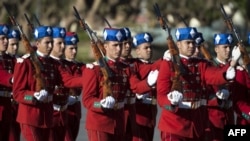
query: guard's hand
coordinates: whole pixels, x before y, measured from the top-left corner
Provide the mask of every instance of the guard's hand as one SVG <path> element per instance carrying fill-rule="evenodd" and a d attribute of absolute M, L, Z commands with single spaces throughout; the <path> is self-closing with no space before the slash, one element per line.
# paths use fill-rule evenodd
<path fill-rule="evenodd" d="M 75 104 L 78 100 L 78 96 L 68 96 L 67 104 L 70 105 L 71 105 Z"/>
<path fill-rule="evenodd" d="M 163 59 L 164 59 L 168 61 L 170 61 L 172 58 L 169 50 L 167 50 L 164 52 Z"/>
<path fill-rule="evenodd" d="M 145 93 L 147 94 L 136 94 L 136 98 L 140 100 L 142 100 L 148 97 L 149 97 L 149 93 Z"/>
<path fill-rule="evenodd" d="M 234 46 L 233 50 L 232 51 L 232 60 L 237 61 L 238 61 L 241 56 L 241 52 L 239 47 L 238 46 Z"/>
<path fill-rule="evenodd" d="M 159 71 L 157 70 L 153 70 L 155 71 L 150 71 L 149 75 L 148 73 L 147 82 L 150 87 L 151 86 L 155 85 L 155 83 L 156 83 Z"/>
<path fill-rule="evenodd" d="M 217 99 L 218 98 L 222 100 L 227 100 L 229 98 L 230 94 L 228 90 L 226 89 L 222 89 L 216 92 Z"/>
<path fill-rule="evenodd" d="M 43 89 L 38 92 L 36 92 L 35 91 L 34 96 L 38 101 L 44 101 L 48 96 L 48 92 L 45 90 Z"/>
<path fill-rule="evenodd" d="M 115 99 L 111 96 L 107 96 L 107 97 L 101 100 L 100 103 L 101 104 L 103 108 L 107 108 L 110 109 L 114 108 L 115 103 Z"/>
<path fill-rule="evenodd" d="M 175 91 L 175 90 L 171 92 L 167 95 L 169 101 L 170 101 L 172 105 L 177 105 L 181 102 L 183 98 L 183 94 L 178 91 Z"/>
<path fill-rule="evenodd" d="M 233 80 L 235 77 L 236 73 L 235 68 L 230 66 L 227 70 L 226 73 L 226 79 L 229 80 Z"/>

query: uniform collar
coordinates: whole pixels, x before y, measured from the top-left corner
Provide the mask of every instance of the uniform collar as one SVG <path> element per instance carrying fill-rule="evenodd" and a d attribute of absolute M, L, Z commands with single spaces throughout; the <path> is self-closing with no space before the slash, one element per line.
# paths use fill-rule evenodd
<path fill-rule="evenodd" d="M 216 57 L 217 62 L 219 62 L 221 64 L 226 65 L 227 62 L 224 62 L 220 60 L 217 58 Z"/>
<path fill-rule="evenodd" d="M 180 54 L 180 57 L 188 60 L 190 57 L 188 57 L 184 55 Z"/>
<path fill-rule="evenodd" d="M 41 52 L 37 50 L 36 52 L 38 56 L 43 57 L 48 57 L 42 53 Z"/>
<path fill-rule="evenodd" d="M 52 55 L 50 55 L 50 57 L 56 60 L 60 60 L 60 58 L 58 57 L 56 57 Z"/>

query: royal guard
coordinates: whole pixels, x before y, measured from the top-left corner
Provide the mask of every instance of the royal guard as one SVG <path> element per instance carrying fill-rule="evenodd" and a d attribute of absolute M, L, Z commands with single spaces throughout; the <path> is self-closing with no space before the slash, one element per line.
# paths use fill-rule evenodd
<path fill-rule="evenodd" d="M 151 89 L 145 93 L 136 93 L 136 118 L 137 134 L 133 137 L 133 141 L 151 141 L 153 140 L 155 125 L 156 125 L 157 107 L 156 96 L 157 98 L 156 90 L 156 86 L 149 83 L 149 85 Z M 162 59 L 161 58 L 158 60 L 154 62 L 151 60 L 153 53 L 152 46 L 153 38 L 150 33 L 144 32 L 145 33 L 140 33 L 134 36 L 133 41 L 134 46 L 135 48 L 136 56 L 136 60 L 134 63 L 134 72 L 139 76 L 137 77 L 141 80 L 146 80 L 149 74 L 154 76 L 150 79 L 154 81 L 157 80 L 160 63 Z"/>
<path fill-rule="evenodd" d="M 53 40 L 52 36 L 53 31 L 50 26 L 40 26 L 35 28 L 34 32 L 34 36 L 35 42 L 37 49 L 35 52 L 28 52 L 22 58 L 18 58 L 15 66 L 14 73 L 13 96 L 18 103 L 19 104 L 17 117 L 16 121 L 20 123 L 21 132 L 25 140 L 30 141 L 40 141 L 49 140 L 50 129 L 53 127 L 53 97 L 55 86 L 57 81 L 55 76 L 57 75 L 55 69 L 56 71 L 57 67 L 50 63 L 54 61 L 49 56 L 53 46 Z M 30 43 L 25 39 L 27 45 Z M 24 46 L 30 50 L 29 46 Z"/>
<path fill-rule="evenodd" d="M 68 101 L 68 97 L 69 91 L 64 85 L 61 77 L 58 69 L 58 70 L 55 70 L 57 73 L 56 77 L 55 75 L 56 80 L 54 93 L 53 98 L 53 110 L 54 108 L 53 115 L 53 127 L 51 130 L 51 135 L 50 139 L 53 141 L 60 141 L 64 140 L 66 134 L 67 116 L 66 111 L 68 104 L 67 99 Z M 62 62 L 62 58 L 63 52 L 65 48 L 64 37 L 65 39 L 66 32 L 65 28 L 61 27 L 52 27 L 53 33 L 52 35 L 53 39 L 53 48 L 50 54 L 50 56 L 53 60 L 52 64 L 58 68 L 59 68 L 59 66 L 63 65 Z"/>
<path fill-rule="evenodd" d="M 18 109 L 18 103 L 13 99 L 13 95 L 11 98 L 12 106 L 12 111 L 11 109 L 12 117 L 10 126 L 9 141 L 19 141 L 20 139 L 21 131 L 19 123 L 16 120 Z M 19 56 L 17 54 L 19 47 L 19 42 L 21 39 L 20 33 L 19 31 L 14 29 L 15 30 L 11 30 L 8 35 L 8 47 L 6 51 L 6 54 L 10 55 L 16 63 L 16 60 Z M 13 65 L 13 69 L 14 71 L 14 67 Z"/>
<path fill-rule="evenodd" d="M 133 93 L 129 88 L 126 93 L 124 110 L 125 114 L 125 136 L 124 141 L 132 141 L 133 137 L 134 136 L 135 136 L 137 131 L 138 131 L 136 124 L 135 111 L 135 106 L 136 98 L 134 93 Z M 133 38 L 132 38 L 130 29 L 126 27 L 125 27 L 121 29 L 125 31 L 125 38 L 123 42 L 122 43 L 122 48 L 121 55 L 119 59 L 119 61 L 125 65 L 127 65 L 133 72 L 134 66 L 133 62 L 137 60 L 131 56 L 131 52 L 133 44 L 132 42 Z"/>
<path fill-rule="evenodd" d="M 175 71 L 179 71 L 179 67 L 174 67 L 175 63 L 168 59 L 162 61 L 157 82 L 157 100 L 162 110 L 158 126 L 161 132 L 161 141 L 179 140 L 186 140 L 195 141 L 204 140 L 204 130 L 206 125 L 207 117 L 207 113 L 204 107 L 206 104 L 206 100 L 204 94 L 206 94 L 205 89 L 203 89 L 207 84 L 212 85 L 220 85 L 225 84 L 229 81 L 234 79 L 235 75 L 234 62 L 238 60 L 240 56 L 240 51 L 236 47 L 236 52 L 232 52 L 233 60 L 231 65 L 223 68 L 219 68 L 211 65 L 211 63 L 203 59 L 197 58 L 192 56 L 195 51 L 195 39 L 197 31 L 196 28 L 190 27 L 184 28 L 176 28 L 176 45 L 178 49 L 179 53 L 180 61 L 182 66 L 185 71 L 180 75 Z M 181 86 L 176 88 L 176 85 Z"/>
<path fill-rule="evenodd" d="M 250 89 L 249 91 L 250 85 L 250 79 L 249 72 L 247 72 L 244 65 L 243 66 L 242 58 L 241 58 L 237 67 L 236 66 L 237 73 L 236 71 L 236 76 L 235 81 L 238 85 L 233 87 L 232 89 L 233 93 L 237 93 L 232 95 L 233 98 L 232 98 L 234 102 L 233 101 L 233 106 L 235 110 L 237 116 L 236 117 L 236 124 L 241 125 L 250 125 Z M 250 32 L 248 35 L 248 45 L 250 45 Z"/>
<path fill-rule="evenodd" d="M 100 141 L 121 140 L 125 139 L 124 138 L 124 131 L 125 127 L 124 122 L 124 101 L 126 94 L 128 88 L 130 87 L 133 92 L 143 93 L 149 89 L 148 82 L 147 80 L 143 81 L 138 80 L 135 74 L 131 73 L 130 69 L 125 65 L 118 61 L 121 52 L 122 42 L 124 39 L 124 30 L 112 28 L 105 28 L 103 33 L 104 37 L 104 47 L 106 54 L 103 61 L 107 64 L 109 70 L 112 76 L 108 78 L 109 83 L 107 83 L 107 74 L 102 72 L 103 64 L 96 65 L 91 69 L 84 69 L 82 78 L 83 82 L 83 94 L 82 101 L 84 106 L 87 110 L 86 121 L 86 127 L 88 134 L 88 140 L 93 141 L 99 140 Z"/>
<path fill-rule="evenodd" d="M 8 37 L 9 29 L 8 25 L 4 24 L 1 24 L 0 27 L 0 73 L 1 77 L 0 84 L 0 140 L 7 140 L 9 139 L 9 135 L 10 123 L 12 119 L 11 112 L 11 100 L 12 92 L 13 74 L 15 62 L 15 58 L 14 60 L 10 55 L 6 54 L 6 52 L 8 45 Z"/>
<path fill-rule="evenodd" d="M 68 122 L 67 123 L 65 141 L 75 141 L 77 138 L 79 130 L 81 117 L 81 106 L 80 97 L 82 92 L 82 88 L 70 88 L 69 90 L 68 103 L 68 107 L 66 110 Z M 65 43 L 64 58 L 62 61 L 63 67 L 73 76 L 80 77 L 82 76 L 82 72 L 85 67 L 85 64 L 80 62 L 76 61 L 76 57 L 78 49 L 78 44 L 79 40 L 78 35 L 74 32 L 67 32 L 65 38 L 64 37 Z"/>

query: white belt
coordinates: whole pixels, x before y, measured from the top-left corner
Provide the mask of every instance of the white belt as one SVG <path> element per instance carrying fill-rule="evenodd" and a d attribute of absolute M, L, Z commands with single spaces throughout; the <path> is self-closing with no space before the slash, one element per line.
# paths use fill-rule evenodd
<path fill-rule="evenodd" d="M 123 101 L 121 102 L 119 102 L 115 103 L 114 110 L 115 108 L 115 110 L 124 108 L 125 102 Z"/>
<path fill-rule="evenodd" d="M 0 97 L 11 97 L 11 92 L 9 91 L 0 91 Z"/>
<path fill-rule="evenodd" d="M 134 97 L 125 97 L 124 102 L 126 104 L 135 104 L 136 100 L 136 98 Z"/>
<path fill-rule="evenodd" d="M 142 103 L 147 104 L 157 105 L 156 104 L 156 99 L 154 98 L 144 98 L 142 101 Z"/>
<path fill-rule="evenodd" d="M 196 109 L 200 107 L 200 106 L 204 106 L 207 105 L 207 100 L 205 99 L 201 99 L 201 100 L 189 102 L 184 102 L 186 101 L 180 102 L 178 106 L 180 107 L 178 108 L 189 109 Z"/>
<path fill-rule="evenodd" d="M 67 109 L 68 105 L 68 104 L 63 105 L 63 106 L 55 104 L 53 104 L 53 109 L 56 111 L 65 111 Z"/>

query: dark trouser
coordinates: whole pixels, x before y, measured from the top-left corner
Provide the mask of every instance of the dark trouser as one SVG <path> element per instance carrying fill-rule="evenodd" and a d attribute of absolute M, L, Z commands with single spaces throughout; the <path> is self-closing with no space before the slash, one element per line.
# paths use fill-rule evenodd
<path fill-rule="evenodd" d="M 78 135 L 80 123 L 80 120 L 77 116 L 73 115 L 68 115 L 68 121 L 66 131 L 65 140 L 63 141 L 75 141 Z"/>
<path fill-rule="evenodd" d="M 145 126 L 137 125 L 138 131 L 137 131 L 135 136 L 133 136 L 133 141 L 153 141 L 154 131 L 154 127 L 149 127 Z"/>
<path fill-rule="evenodd" d="M 104 132 L 101 131 L 87 130 L 88 136 L 88 141 L 122 141 L 124 137 L 122 134 L 111 134 Z"/>
<path fill-rule="evenodd" d="M 205 141 L 201 138 L 190 138 L 184 137 L 177 135 L 165 132 L 162 132 L 161 130 L 161 141 Z"/>
<path fill-rule="evenodd" d="M 12 114 L 12 118 L 10 124 L 9 140 L 10 141 L 20 141 L 20 136 L 21 132 L 20 125 L 16 120 L 18 107 L 18 104 L 13 101 L 12 106 L 12 112 L 11 110 Z"/>
<path fill-rule="evenodd" d="M 40 128 L 24 124 L 20 124 L 21 130 L 21 132 L 23 136 L 26 141 L 47 141 L 49 140 L 50 128 Z"/>

